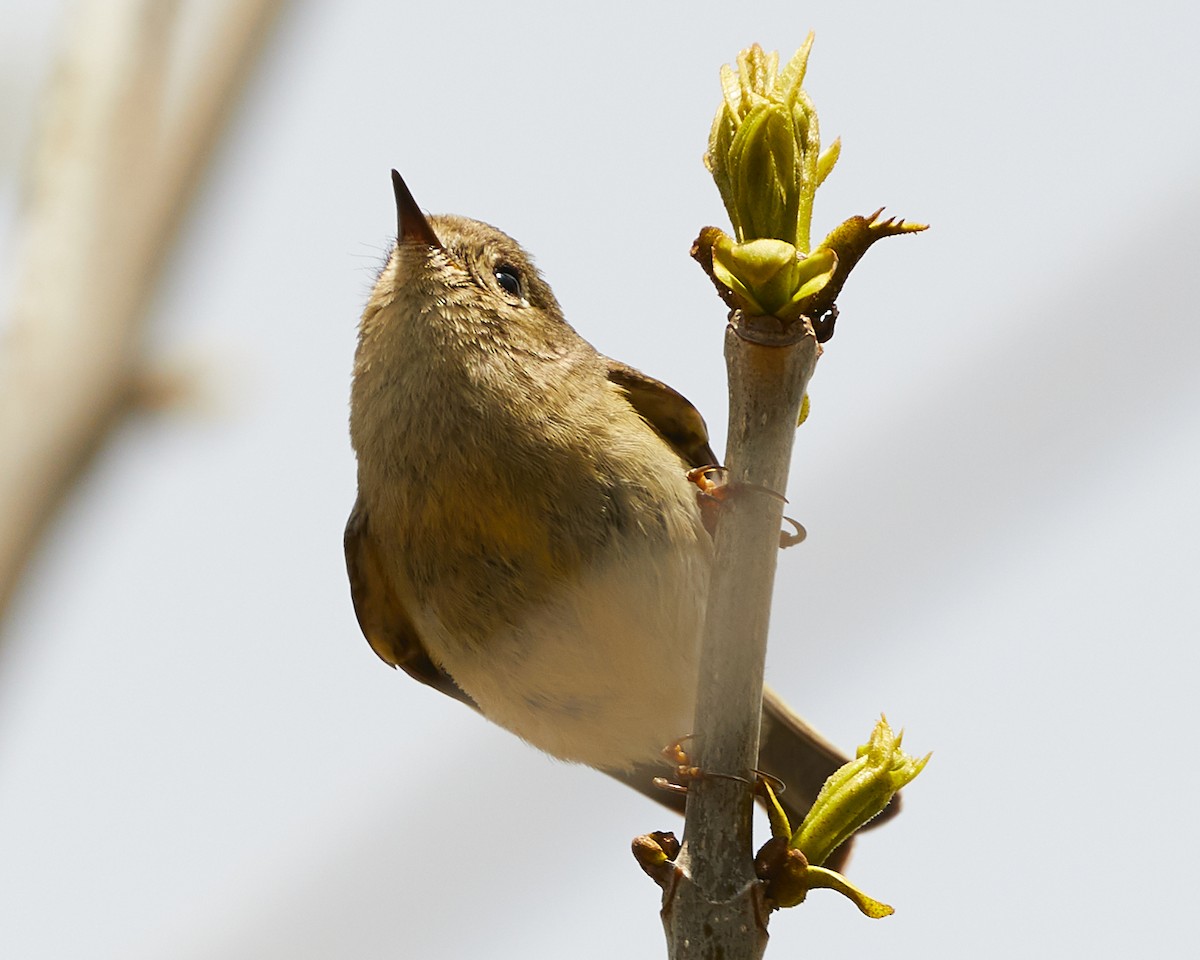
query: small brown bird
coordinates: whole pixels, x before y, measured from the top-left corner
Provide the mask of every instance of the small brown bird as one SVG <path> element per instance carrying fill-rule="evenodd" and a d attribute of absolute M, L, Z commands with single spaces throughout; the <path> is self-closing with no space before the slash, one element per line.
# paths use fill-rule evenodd
<path fill-rule="evenodd" d="M 688 469 L 716 464 L 704 421 L 692 405 L 669 386 L 602 355 L 568 325 L 551 290 L 517 242 L 491 226 L 464 217 L 423 215 L 399 175 L 393 170 L 399 237 L 362 316 L 354 368 L 350 423 L 358 464 L 358 496 L 345 532 L 345 550 L 354 606 L 365 637 L 382 660 L 458 700 L 553 756 L 597 767 L 664 803 L 679 805 L 679 796 L 651 788 L 651 779 L 663 772 L 662 749 L 692 729 L 698 653 L 712 549 Z M 785 808 L 798 824 L 823 782 L 846 758 L 767 692 L 760 767 L 786 783 Z"/>

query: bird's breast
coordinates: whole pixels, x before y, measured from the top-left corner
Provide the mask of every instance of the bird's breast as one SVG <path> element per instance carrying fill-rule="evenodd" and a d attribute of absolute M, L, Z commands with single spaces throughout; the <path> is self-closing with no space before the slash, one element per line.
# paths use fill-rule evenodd
<path fill-rule="evenodd" d="M 622 767 L 651 758 L 663 745 L 688 733 L 698 640 L 707 590 L 710 544 L 684 463 L 606 378 L 593 353 L 560 361 L 528 354 L 518 359 L 486 340 L 437 355 L 415 342 L 401 358 L 356 364 L 351 430 L 359 460 L 359 485 L 377 538 L 388 544 L 389 572 L 427 651 L 491 719 L 558 757 L 604 767 Z"/>

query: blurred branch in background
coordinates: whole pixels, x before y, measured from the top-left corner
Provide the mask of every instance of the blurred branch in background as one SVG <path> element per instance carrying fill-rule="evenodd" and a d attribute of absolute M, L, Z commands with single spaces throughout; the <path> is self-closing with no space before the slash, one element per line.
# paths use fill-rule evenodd
<path fill-rule="evenodd" d="M 124 415 L 132 410 L 146 372 L 140 334 L 154 285 L 207 162 L 284 0 L 235 0 L 205 21 L 205 34 L 189 40 L 199 51 L 187 76 L 175 78 L 172 55 L 185 4 L 155 0 L 82 0 L 68 19 L 68 36 L 45 96 L 29 164 L 19 231 L 20 257 L 0 357 L 0 620 L 50 518 Z"/>

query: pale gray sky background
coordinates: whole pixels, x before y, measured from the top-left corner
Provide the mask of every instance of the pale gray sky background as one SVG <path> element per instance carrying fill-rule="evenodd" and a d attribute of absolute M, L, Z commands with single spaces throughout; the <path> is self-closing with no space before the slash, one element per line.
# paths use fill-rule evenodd
<path fill-rule="evenodd" d="M 908 792 L 905 815 L 861 843 L 850 874 L 898 914 L 869 922 L 831 893 L 773 919 L 771 957 L 1192 956 L 1199 831 L 1194 818 L 1200 493 L 1200 333 L 1194 292 L 1200 213 L 1199 8 L 1182 3 L 1097 3 L 383 3 L 307 1 L 286 12 L 205 183 L 154 305 L 150 338 L 166 355 L 203 356 L 215 365 L 223 412 L 130 422 L 102 455 L 40 552 L 9 620 L 0 661 L 0 954 L 7 959 L 663 957 L 657 890 L 630 858 L 629 838 L 678 821 L 600 775 L 552 762 L 458 705 L 382 667 L 360 636 L 349 602 L 339 541 L 355 487 L 345 419 L 355 323 L 395 225 L 388 168 L 400 168 L 422 206 L 490 220 L 531 248 L 574 325 L 601 349 L 672 383 L 704 410 L 721 448 L 724 432 L 723 310 L 686 251 L 698 228 L 725 216 L 700 158 L 719 93 L 717 68 L 754 40 L 789 54 L 816 29 L 808 85 L 828 140 L 843 135 L 843 158 L 818 200 L 815 232 L 881 205 L 934 229 L 873 248 L 841 300 L 842 320 L 812 386 L 813 415 L 798 435 L 790 505 L 810 539 L 781 559 L 768 676 L 829 736 L 848 747 L 864 738 L 880 709 L 935 759 Z M 64 6 L 0 0 L 0 226 L 12 227 L 19 163 Z"/>

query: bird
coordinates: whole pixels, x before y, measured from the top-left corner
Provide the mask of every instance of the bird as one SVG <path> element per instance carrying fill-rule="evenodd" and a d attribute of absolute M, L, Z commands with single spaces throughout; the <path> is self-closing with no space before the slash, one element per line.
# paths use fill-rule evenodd
<path fill-rule="evenodd" d="M 357 497 L 345 529 L 344 546 L 353 606 L 366 641 L 383 661 L 475 710 L 551 756 L 600 769 L 660 802 L 681 809 L 681 796 L 654 787 L 666 747 L 686 737 L 692 725 L 700 643 L 713 549 L 693 471 L 717 465 L 704 420 L 692 403 L 666 384 L 599 352 L 568 324 L 552 291 L 520 244 L 495 227 L 462 216 L 423 214 L 401 176 L 392 170 L 398 236 L 360 318 L 351 389 L 350 437 L 357 460 Z M 828 775 L 849 759 L 768 689 L 764 692 L 760 769 L 785 783 L 784 810 L 798 825 Z"/>

